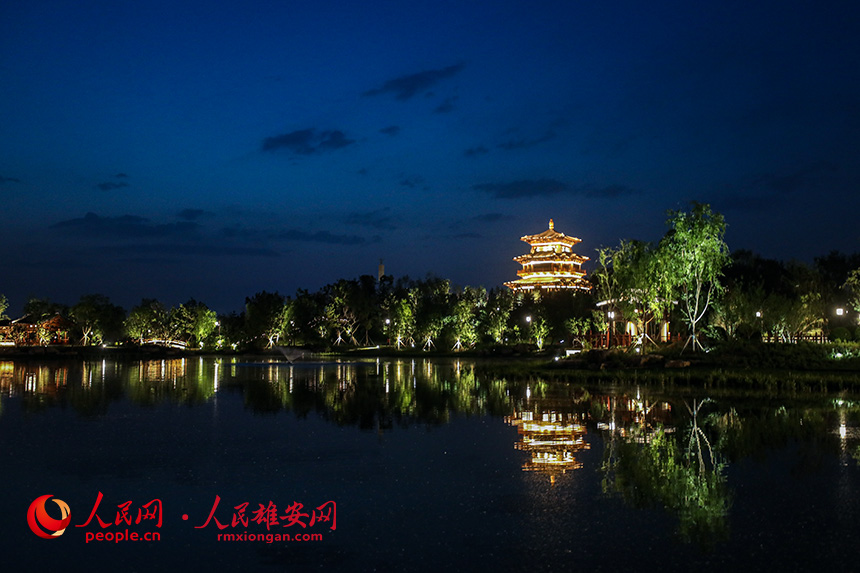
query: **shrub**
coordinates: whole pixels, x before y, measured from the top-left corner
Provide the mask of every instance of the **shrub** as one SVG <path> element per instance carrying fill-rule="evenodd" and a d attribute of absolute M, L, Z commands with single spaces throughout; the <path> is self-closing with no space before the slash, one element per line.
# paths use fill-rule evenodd
<path fill-rule="evenodd" d="M 830 340 L 843 342 L 852 340 L 852 334 L 847 328 L 843 327 L 837 327 L 832 330 L 830 334 Z"/>

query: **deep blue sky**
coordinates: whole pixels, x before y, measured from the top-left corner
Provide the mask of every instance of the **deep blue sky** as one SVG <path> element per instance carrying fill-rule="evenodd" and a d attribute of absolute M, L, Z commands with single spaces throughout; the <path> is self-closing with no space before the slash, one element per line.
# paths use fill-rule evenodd
<path fill-rule="evenodd" d="M 525 251 L 520 235 L 542 232 L 552 217 L 558 230 L 581 238 L 580 255 L 625 238 L 656 240 L 663 234 L 666 209 L 685 208 L 691 199 L 710 203 L 728 219 L 728 245 L 776 258 L 810 260 L 831 250 L 860 251 L 860 161 L 860 9 L 855 2 L 727 1 L 446 1 L 79 1 L 5 0 L 0 6 L 0 186 L 2 204 L 0 293 L 8 295 L 14 315 L 31 295 L 73 304 L 81 294 L 100 292 L 128 308 L 146 295 L 174 304 L 193 296 L 222 312 L 241 308 L 244 298 L 262 289 L 286 293 L 375 272 L 381 257 L 389 274 L 422 277 L 431 272 L 461 284 L 495 286 L 514 278 L 518 266 L 510 258 Z"/>

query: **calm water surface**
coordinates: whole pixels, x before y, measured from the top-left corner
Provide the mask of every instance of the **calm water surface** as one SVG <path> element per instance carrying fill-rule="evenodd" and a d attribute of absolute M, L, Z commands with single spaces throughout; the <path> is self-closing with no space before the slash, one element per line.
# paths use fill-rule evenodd
<path fill-rule="evenodd" d="M 748 392 L 636 383 L 635 377 L 596 385 L 501 377 L 472 362 L 391 360 L 289 365 L 246 358 L 205 358 L 125 362 L 28 363 L 0 362 L 0 534 L 5 570 L 93 570 L 114 566 L 126 571 L 183 570 L 469 571 L 483 569 L 531 571 L 716 570 L 738 565 L 758 570 L 853 570 L 860 551 L 860 430 L 860 397 L 779 390 Z M 26 524 L 30 502 L 48 493 L 71 508 L 71 524 L 61 537 L 38 539 Z M 161 541 L 85 542 L 88 535 L 124 532 L 158 532 Z M 321 541 L 267 541 L 266 533 L 318 533 Z M 162 527 L 144 516 L 142 505 L 161 503 Z M 260 540 L 218 541 L 223 533 L 257 536 Z M 310 519 L 333 507 L 336 524 Z M 48 500 L 45 511 L 59 520 L 60 507 Z M 291 515 L 298 523 L 283 527 Z"/>

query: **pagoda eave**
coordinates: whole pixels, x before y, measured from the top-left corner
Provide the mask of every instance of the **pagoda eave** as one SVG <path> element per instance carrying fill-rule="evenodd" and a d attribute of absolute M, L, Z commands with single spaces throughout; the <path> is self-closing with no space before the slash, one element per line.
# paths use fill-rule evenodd
<path fill-rule="evenodd" d="M 522 279 L 503 283 L 509 288 L 515 291 L 538 290 L 577 290 L 587 292 L 591 290 L 592 285 L 583 279 L 575 279 L 567 280 L 550 277 L 546 277 L 546 280 Z"/>
<path fill-rule="evenodd" d="M 544 253 L 529 253 L 512 258 L 514 261 L 521 264 L 536 263 L 551 262 L 555 263 L 562 262 L 577 263 L 581 264 L 590 260 L 589 257 L 578 255 L 574 253 Z"/>

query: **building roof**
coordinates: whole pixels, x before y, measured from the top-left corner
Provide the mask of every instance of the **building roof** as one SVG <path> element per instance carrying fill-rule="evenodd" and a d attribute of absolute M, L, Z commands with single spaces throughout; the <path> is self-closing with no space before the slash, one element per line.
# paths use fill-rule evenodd
<path fill-rule="evenodd" d="M 521 240 L 529 244 L 542 243 L 560 243 L 572 246 L 582 241 L 578 238 L 568 236 L 563 233 L 554 230 L 554 223 L 552 219 L 549 220 L 549 228 L 541 233 L 533 235 L 528 235 L 521 237 Z"/>
<path fill-rule="evenodd" d="M 581 264 L 590 258 L 570 252 L 534 252 L 516 256 L 512 260 L 524 265 L 530 263 L 564 263 Z"/>

